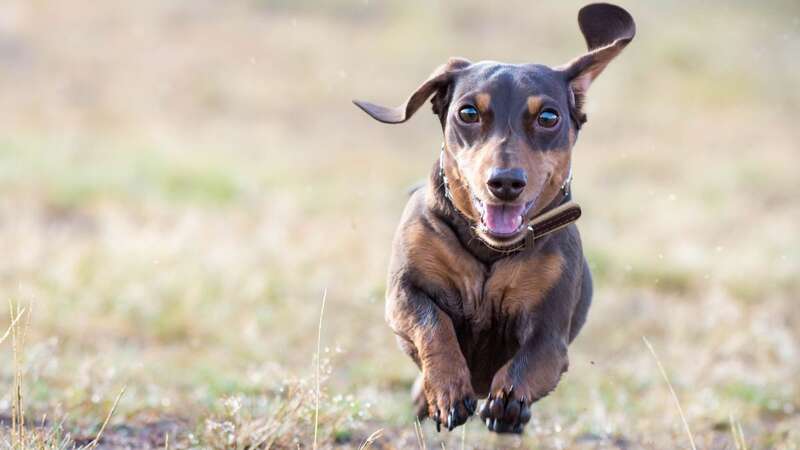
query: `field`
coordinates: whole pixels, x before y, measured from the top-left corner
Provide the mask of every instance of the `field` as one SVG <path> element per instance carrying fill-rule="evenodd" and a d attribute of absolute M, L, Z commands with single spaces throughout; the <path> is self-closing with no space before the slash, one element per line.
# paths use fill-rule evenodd
<path fill-rule="evenodd" d="M 474 418 L 454 432 L 437 434 L 429 421 L 416 428 L 408 395 L 417 368 L 397 347 L 383 319 L 383 294 L 390 241 L 410 187 L 423 179 L 438 155 L 441 129 L 426 107 L 407 124 L 392 127 L 375 123 L 349 102 L 356 98 L 397 105 L 447 56 L 558 65 L 585 51 L 574 17 L 582 2 L 423 2 L 350 0 L 59 1 L 4 0 L 0 5 L 0 336 L 0 448 L 313 448 L 359 448 L 393 448 L 690 449 L 683 414 L 697 449 L 800 449 L 800 98 L 800 5 L 796 1 L 622 2 L 637 19 L 638 37 L 593 85 L 588 101 L 589 120 L 575 148 L 575 194 L 585 213 L 579 224 L 597 288 L 586 328 L 570 348 L 570 369 L 554 393 L 533 406 L 533 420 L 523 436 L 495 436 Z M 26 422 L 24 437 L 11 423 L 21 401 Z M 110 421 L 97 442 L 93 442 L 107 416 Z M 21 310 L 12 334 L 1 338 Z M 316 358 L 321 313 L 320 358 Z"/>

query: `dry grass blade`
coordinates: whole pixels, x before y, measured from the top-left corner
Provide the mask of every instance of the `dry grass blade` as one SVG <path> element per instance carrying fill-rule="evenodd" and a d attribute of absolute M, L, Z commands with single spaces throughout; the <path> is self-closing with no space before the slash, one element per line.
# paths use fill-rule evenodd
<path fill-rule="evenodd" d="M 418 448 L 422 450 L 426 450 L 427 448 L 422 429 L 422 426 L 419 419 L 415 419 L 414 424 L 414 429 L 418 444 Z"/>
<path fill-rule="evenodd" d="M 27 318 L 26 327 L 20 332 L 18 321 L 22 316 L 25 311 L 25 309 L 9 300 L 10 317 L 15 317 L 9 329 L 11 337 L 14 374 L 13 379 L 12 422 L 12 441 L 15 448 L 24 448 L 25 440 L 25 417 L 22 392 L 22 371 L 21 352 L 24 347 L 24 338 L 27 330 L 30 325 L 30 311 Z"/>
<path fill-rule="evenodd" d="M 677 395 L 670 381 L 662 364 L 652 346 L 645 336 L 641 336 L 644 342 L 653 356 L 662 375 L 670 391 L 689 439 L 692 450 L 697 450 L 697 448 L 690 428 L 685 416 Z"/>
<path fill-rule="evenodd" d="M 97 447 L 102 436 L 120 401 L 127 387 L 128 386 L 123 386 L 116 398 L 100 429 L 98 433 L 92 442 L 87 445 L 86 449 L 93 449 Z"/>
<path fill-rule="evenodd" d="M 741 425 L 741 423 L 731 414 L 729 419 L 730 421 L 731 431 L 733 435 L 735 445 L 737 450 L 747 450 L 747 445 Z"/>
<path fill-rule="evenodd" d="M 315 371 L 315 409 L 314 428 L 313 449 L 317 450 L 319 417 L 320 395 L 320 369 L 321 347 L 321 336 L 324 311 L 327 294 L 327 288 L 323 292 L 318 328 Z"/>
<path fill-rule="evenodd" d="M 367 438 L 361 445 L 358 450 L 364 450 L 370 448 L 372 444 L 373 443 L 378 439 L 380 438 L 383 431 L 383 429 L 382 428 L 375 431 L 369 436 Z"/>
<path fill-rule="evenodd" d="M 25 310 L 23 307 L 12 321 L 9 327 L 5 332 L 0 338 L 0 344 L 2 344 L 7 337 L 11 334 L 12 330 L 22 316 L 23 313 L 24 315 Z"/>

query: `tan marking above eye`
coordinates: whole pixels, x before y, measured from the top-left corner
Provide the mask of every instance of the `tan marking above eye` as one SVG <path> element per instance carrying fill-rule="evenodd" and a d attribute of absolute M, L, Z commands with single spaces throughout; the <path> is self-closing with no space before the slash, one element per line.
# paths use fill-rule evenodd
<path fill-rule="evenodd" d="M 527 99 L 527 105 L 529 113 L 533 115 L 537 114 L 541 108 L 543 101 L 542 97 L 538 96 L 529 96 Z"/>
<path fill-rule="evenodd" d="M 485 112 L 489 110 L 490 102 L 491 102 L 491 98 L 490 94 L 486 93 L 480 93 L 475 96 L 476 105 L 481 112 Z"/>

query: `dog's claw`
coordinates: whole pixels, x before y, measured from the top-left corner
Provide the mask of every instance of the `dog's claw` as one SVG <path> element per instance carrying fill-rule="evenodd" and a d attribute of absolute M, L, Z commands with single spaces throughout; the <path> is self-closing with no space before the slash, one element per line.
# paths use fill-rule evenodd
<path fill-rule="evenodd" d="M 480 418 L 485 420 L 488 419 L 489 415 L 489 407 L 488 409 L 490 399 L 487 399 L 482 405 L 480 410 L 479 413 Z"/>
<path fill-rule="evenodd" d="M 475 411 L 477 409 L 478 403 L 473 394 L 468 394 L 452 400 L 440 399 L 434 404 L 429 405 L 429 416 L 436 424 L 436 429 L 439 433 L 443 427 L 451 432 L 457 427 L 464 424 Z"/>
<path fill-rule="evenodd" d="M 521 433 L 525 425 L 531 418 L 531 412 L 525 397 L 514 399 L 514 387 L 512 386 L 507 389 L 501 389 L 498 393 L 491 395 L 483 405 L 480 412 L 481 418 L 485 421 L 487 428 L 491 431 L 499 433 Z"/>
<path fill-rule="evenodd" d="M 495 417 L 497 417 L 501 415 L 503 411 L 503 404 L 502 400 L 498 398 L 494 398 L 490 403 L 489 410 L 491 414 Z"/>
<path fill-rule="evenodd" d="M 448 431 L 452 431 L 454 427 L 454 417 L 456 413 L 455 408 L 456 407 L 451 407 L 447 417 L 446 426 L 448 430 Z"/>
<path fill-rule="evenodd" d="M 464 405 L 468 413 L 468 415 L 471 415 L 475 413 L 477 406 L 477 400 L 473 398 L 469 398 L 464 400 Z"/>
<path fill-rule="evenodd" d="M 526 423 L 530 420 L 531 416 L 531 412 L 530 407 L 526 407 L 524 403 L 521 408 L 521 410 L 519 418 L 519 422 L 524 425 Z"/>

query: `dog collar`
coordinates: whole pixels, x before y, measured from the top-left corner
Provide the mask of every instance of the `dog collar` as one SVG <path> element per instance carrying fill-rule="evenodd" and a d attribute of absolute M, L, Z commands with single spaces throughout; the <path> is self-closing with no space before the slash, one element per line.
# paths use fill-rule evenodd
<path fill-rule="evenodd" d="M 488 247 L 496 251 L 507 253 L 512 253 L 533 245 L 536 240 L 561 229 L 573 223 L 579 219 L 582 213 L 580 206 L 571 199 L 571 183 L 573 179 L 573 170 L 570 162 L 568 174 L 560 188 L 561 200 L 551 208 L 547 208 L 529 220 L 527 227 L 527 234 L 521 244 L 510 248 L 502 248 L 490 244 L 476 235 Z M 444 165 L 445 146 L 442 144 L 439 161 L 439 170 L 443 185 L 445 198 L 449 201 L 456 211 L 463 215 L 453 203 L 453 198 L 450 191 L 449 184 Z"/>

